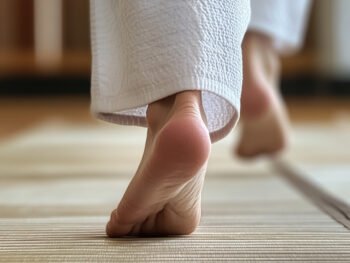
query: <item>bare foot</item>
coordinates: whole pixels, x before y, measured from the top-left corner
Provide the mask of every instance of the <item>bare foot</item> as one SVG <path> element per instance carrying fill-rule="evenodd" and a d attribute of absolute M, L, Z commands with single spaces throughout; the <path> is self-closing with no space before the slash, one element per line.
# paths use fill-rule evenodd
<path fill-rule="evenodd" d="M 201 214 L 201 194 L 207 163 L 211 148 L 211 144 L 201 103 L 201 94 L 197 91 L 186 91 L 169 97 L 149 105 L 147 113 L 147 118 L 149 126 L 147 138 L 143 157 L 136 173 L 129 185 L 118 207 L 112 212 L 110 220 L 106 227 L 106 231 L 109 237 L 119 237 L 129 235 L 179 235 L 192 233 L 199 223 Z"/>
<path fill-rule="evenodd" d="M 284 103 L 278 90 L 280 70 L 279 59 L 278 55 L 272 46 L 269 39 L 257 33 L 250 32 L 246 34 L 243 44 L 243 71 L 244 73 L 243 82 L 241 118 L 242 129 L 236 152 L 241 158 L 250 158 L 266 154 L 274 154 L 284 149 L 287 144 L 289 122 Z"/>

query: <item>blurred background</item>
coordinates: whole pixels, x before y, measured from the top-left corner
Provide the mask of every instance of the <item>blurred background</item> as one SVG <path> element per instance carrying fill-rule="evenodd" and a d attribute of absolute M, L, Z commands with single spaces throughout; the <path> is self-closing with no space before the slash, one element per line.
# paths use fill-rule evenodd
<path fill-rule="evenodd" d="M 89 36 L 89 0 L 0 0 L 0 76 L 1 118 L 11 119 L 7 125 L 1 125 L 2 133 L 10 133 L 29 122 L 33 122 L 42 115 L 47 116 L 61 115 L 65 118 L 75 118 L 82 119 L 90 118 L 88 113 L 90 80 L 90 64 L 91 60 Z M 350 1 L 344 0 L 314 0 L 306 35 L 305 44 L 298 54 L 283 58 L 283 74 L 281 86 L 291 111 L 292 119 L 295 111 L 302 118 L 323 118 L 329 115 L 332 109 L 339 110 L 347 108 L 350 92 L 350 37 L 348 27 L 350 20 L 348 13 L 350 9 Z M 70 112 L 67 116 L 65 111 Z M 319 107 L 319 112 L 315 107 Z"/>

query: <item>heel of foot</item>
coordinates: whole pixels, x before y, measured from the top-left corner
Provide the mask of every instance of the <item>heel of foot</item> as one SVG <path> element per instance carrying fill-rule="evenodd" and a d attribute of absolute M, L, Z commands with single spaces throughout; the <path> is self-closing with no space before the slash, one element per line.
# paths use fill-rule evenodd
<path fill-rule="evenodd" d="M 254 119 L 258 118 L 264 114 L 269 108 L 272 102 L 271 101 L 271 96 L 270 92 L 268 88 L 263 86 L 264 84 L 251 83 L 249 88 L 247 88 L 243 89 L 242 96 L 242 116 L 243 118 Z"/>
<path fill-rule="evenodd" d="M 201 120 L 190 118 L 185 118 L 175 118 L 166 125 L 162 129 L 157 137 L 156 142 L 157 151 L 160 155 L 160 160 L 170 167 L 174 165 L 178 166 L 180 164 L 186 172 L 184 176 L 195 174 L 208 160 L 211 148 L 211 144 L 209 134 L 207 128 Z"/>

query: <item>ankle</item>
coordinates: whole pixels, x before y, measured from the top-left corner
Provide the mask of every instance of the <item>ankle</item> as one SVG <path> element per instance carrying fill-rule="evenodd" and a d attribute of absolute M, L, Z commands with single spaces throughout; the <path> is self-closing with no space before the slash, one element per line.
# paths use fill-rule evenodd
<path fill-rule="evenodd" d="M 203 121 L 206 126 L 206 118 L 201 99 L 201 91 L 184 91 L 157 101 L 153 103 L 149 104 L 146 114 L 147 123 L 149 128 L 153 130 L 159 130 L 167 121 L 170 117 L 181 116 L 193 117 L 193 119 L 199 119 Z"/>
<path fill-rule="evenodd" d="M 150 130 L 155 131 L 159 130 L 169 117 L 169 114 L 172 107 L 173 107 L 176 95 L 172 95 L 172 96 L 167 97 L 149 104 L 146 113 L 146 118 L 148 126 Z"/>
<path fill-rule="evenodd" d="M 187 91 L 176 94 L 176 97 L 172 114 L 176 115 L 178 114 L 182 116 L 185 115 L 189 117 L 193 117 L 194 119 L 201 120 L 205 123 L 206 123 L 206 118 L 204 110 L 202 104 L 201 92 L 199 91 Z"/>
<path fill-rule="evenodd" d="M 258 118 L 266 113 L 274 102 L 273 100 L 278 92 L 280 69 L 280 63 L 278 54 L 274 48 L 270 39 L 264 35 L 256 32 L 249 32 L 245 37 L 243 44 L 243 60 L 244 83 L 242 93 L 242 117 L 248 119 L 254 119 Z"/>
<path fill-rule="evenodd" d="M 256 63 L 260 63 L 259 68 L 262 69 L 267 76 L 272 77 L 271 82 L 278 82 L 280 71 L 281 65 L 279 55 L 277 51 L 274 46 L 272 39 L 266 35 L 258 32 L 248 32 L 245 37 L 243 43 L 244 66 L 254 66 L 250 70 L 256 69 Z"/>

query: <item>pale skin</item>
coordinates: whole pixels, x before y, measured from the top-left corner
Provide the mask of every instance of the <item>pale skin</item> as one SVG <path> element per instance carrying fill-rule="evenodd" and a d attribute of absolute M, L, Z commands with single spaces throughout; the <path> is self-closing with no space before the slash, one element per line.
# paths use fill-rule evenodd
<path fill-rule="evenodd" d="M 184 91 L 150 104 L 147 111 L 148 131 L 143 157 L 137 170 L 117 208 L 113 211 L 106 228 L 107 236 L 112 237 L 153 235 L 183 235 L 192 233 L 199 223 L 201 215 L 201 195 L 206 169 L 211 147 L 211 143 L 201 102 L 201 91 Z M 234 149 L 238 156 L 248 159 L 261 155 L 269 155 L 274 154 L 284 149 L 287 143 L 288 119 L 284 109 L 284 103 L 280 97 L 278 89 L 279 67 L 279 58 L 270 41 L 267 37 L 253 32 L 248 32 L 243 42 L 243 82 L 241 120 L 242 132 L 238 144 Z"/>

